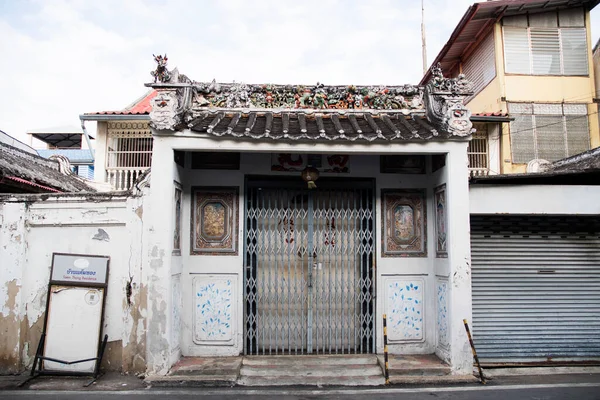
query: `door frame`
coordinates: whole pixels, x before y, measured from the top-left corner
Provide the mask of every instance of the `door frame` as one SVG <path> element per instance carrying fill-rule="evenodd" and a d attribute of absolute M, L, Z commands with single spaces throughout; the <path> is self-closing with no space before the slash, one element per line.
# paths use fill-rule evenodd
<path fill-rule="evenodd" d="M 327 189 L 344 189 L 355 188 L 371 190 L 370 205 L 372 216 L 370 229 L 373 243 L 371 252 L 370 269 L 371 287 L 370 285 L 371 297 L 370 306 L 372 318 L 370 325 L 371 333 L 370 342 L 366 351 L 358 354 L 377 354 L 377 325 L 376 321 L 377 307 L 377 280 L 376 261 L 378 248 L 377 227 L 377 205 L 376 178 L 367 178 L 339 177 L 333 176 L 320 178 L 317 182 L 317 189 L 325 185 Z M 292 189 L 305 187 L 306 183 L 299 176 L 281 175 L 255 175 L 249 174 L 244 176 L 243 199 L 243 238 L 247 237 L 248 208 L 247 197 L 249 187 L 259 185 L 271 188 L 282 187 Z M 246 321 L 248 314 L 248 306 L 246 298 L 247 269 L 253 267 L 248 264 L 247 240 L 244 240 L 242 248 L 243 256 L 243 263 L 242 267 L 243 275 L 242 287 L 243 317 L 243 353 L 248 355 L 248 343 L 247 339 L 248 325 Z M 310 353 L 301 352 L 302 355 Z"/>

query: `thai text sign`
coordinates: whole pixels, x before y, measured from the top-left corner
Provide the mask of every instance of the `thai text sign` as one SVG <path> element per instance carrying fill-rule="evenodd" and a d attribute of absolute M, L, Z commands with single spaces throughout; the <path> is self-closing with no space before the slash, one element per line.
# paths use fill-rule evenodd
<path fill-rule="evenodd" d="M 96 256 L 68 254 L 55 254 L 53 258 L 53 264 L 51 282 L 71 283 L 83 286 L 90 284 L 100 284 L 104 285 L 107 283 L 108 257 L 100 256 Z"/>

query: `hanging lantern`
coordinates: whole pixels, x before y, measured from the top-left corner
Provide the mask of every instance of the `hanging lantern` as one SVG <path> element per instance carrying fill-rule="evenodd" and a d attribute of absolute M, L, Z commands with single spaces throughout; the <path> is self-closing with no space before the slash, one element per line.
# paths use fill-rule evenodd
<path fill-rule="evenodd" d="M 317 188 L 315 182 L 319 177 L 319 172 L 316 168 L 309 166 L 302 171 L 301 176 L 304 181 L 307 182 L 308 186 L 309 189 L 313 189 Z"/>

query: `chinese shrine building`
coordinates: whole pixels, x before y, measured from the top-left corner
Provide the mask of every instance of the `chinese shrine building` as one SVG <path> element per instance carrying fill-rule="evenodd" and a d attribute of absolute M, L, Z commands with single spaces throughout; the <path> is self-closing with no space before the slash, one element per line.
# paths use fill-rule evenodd
<path fill-rule="evenodd" d="M 221 355 L 278 355 L 382 353 L 383 349 L 383 317 L 387 316 L 389 352 L 393 354 L 435 354 L 450 364 L 454 373 L 471 373 L 472 358 L 462 319 L 471 319 L 471 297 L 467 146 L 473 130 L 463 98 L 471 92 L 465 78 L 445 79 L 438 68 L 430 82 L 423 86 L 322 86 L 221 84 L 195 82 L 159 63 L 152 86 L 159 93 L 152 99 L 151 126 L 154 139 L 150 192 L 144 212 L 148 259 L 143 261 L 148 275 L 147 370 L 163 374 L 182 356 Z"/>

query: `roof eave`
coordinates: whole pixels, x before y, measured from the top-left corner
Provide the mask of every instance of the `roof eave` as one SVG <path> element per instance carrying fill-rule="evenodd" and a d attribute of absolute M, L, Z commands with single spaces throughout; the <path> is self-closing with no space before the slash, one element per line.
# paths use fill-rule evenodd
<path fill-rule="evenodd" d="M 514 121 L 514 118 L 506 116 L 471 116 L 470 119 L 473 122 L 481 122 L 500 123 L 509 122 Z"/>
<path fill-rule="evenodd" d="M 464 29 L 467 24 L 473 17 L 479 8 L 479 3 L 475 3 L 469 7 L 461 19 L 448 40 L 429 67 L 426 73 L 420 81 L 419 85 L 424 85 L 430 80 L 431 76 L 431 68 L 441 62 L 441 61 L 448 52 L 451 46 Z"/>
<path fill-rule="evenodd" d="M 149 114 L 83 114 L 79 116 L 80 120 L 85 121 L 107 121 L 130 120 L 150 120 Z"/>

